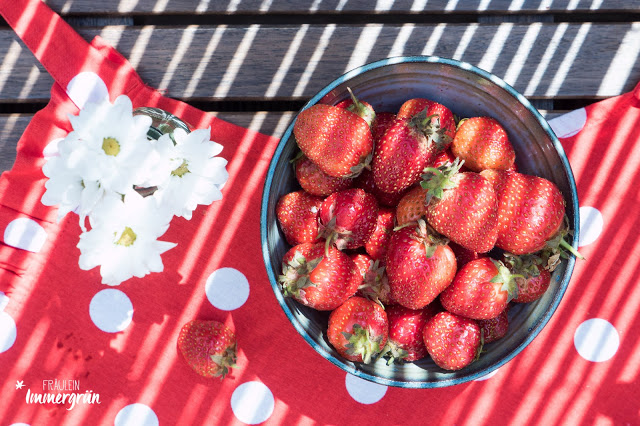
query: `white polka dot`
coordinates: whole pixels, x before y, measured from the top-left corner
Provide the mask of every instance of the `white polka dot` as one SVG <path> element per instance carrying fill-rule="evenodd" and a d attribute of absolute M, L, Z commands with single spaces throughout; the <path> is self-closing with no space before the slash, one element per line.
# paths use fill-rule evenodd
<path fill-rule="evenodd" d="M 617 351 L 620 343 L 618 333 L 614 326 L 606 320 L 598 318 L 594 318 L 585 321 L 577 327 L 574 337 L 574 345 L 580 356 L 589 361 L 598 362 L 608 361 Z"/>
<path fill-rule="evenodd" d="M 580 222 L 580 227 L 579 246 L 584 246 L 592 243 L 596 241 L 602 232 L 604 224 L 602 215 L 598 209 L 588 206 L 583 206 L 579 208 Z"/>
<path fill-rule="evenodd" d="M 235 389 L 231 397 L 231 407 L 234 414 L 239 420 L 247 424 L 257 424 L 266 421 L 273 413 L 275 403 L 273 395 L 269 388 L 261 382 L 254 381 L 243 383 Z"/>
<path fill-rule="evenodd" d="M 4 234 L 4 243 L 13 247 L 37 253 L 41 250 L 47 238 L 47 234 L 43 227 L 35 221 L 29 218 L 19 218 L 10 222 L 5 229 Z"/>
<path fill-rule="evenodd" d="M 585 108 L 581 108 L 547 121 L 558 138 L 567 138 L 573 136 L 582 130 L 587 120 L 587 114 Z"/>
<path fill-rule="evenodd" d="M 248 298 L 250 290 L 249 283 L 244 274 L 233 268 L 222 268 L 215 271 L 207 278 L 205 289 L 207 298 L 212 305 L 219 309 L 228 311 L 236 309 L 242 306 Z"/>
<path fill-rule="evenodd" d="M 25 423 L 14 423 L 9 426 L 30 426 L 29 424 Z"/>
<path fill-rule="evenodd" d="M 496 369 L 491 372 L 474 380 L 475 381 L 484 381 L 489 379 L 496 375 L 498 371 L 498 369 Z"/>
<path fill-rule="evenodd" d="M 8 313 L 4 312 L 0 312 L 0 353 L 4 352 L 12 347 L 15 342 L 17 335 L 17 331 L 16 324 L 12 317 Z"/>
<path fill-rule="evenodd" d="M 346 389 L 351 397 L 358 402 L 364 404 L 372 404 L 377 402 L 383 398 L 387 390 L 387 386 L 365 380 L 351 374 L 347 373 L 345 380 Z"/>
<path fill-rule="evenodd" d="M 109 96 L 107 87 L 103 80 L 96 74 L 92 72 L 80 72 L 68 83 L 66 91 L 68 95 L 78 108 L 83 108 L 87 102 L 98 103 L 109 99 Z"/>
<path fill-rule="evenodd" d="M 114 422 L 114 426 L 158 426 L 159 422 L 158 418 L 154 411 L 147 405 L 139 403 L 135 403 L 126 406 L 119 411 L 116 416 Z"/>
<path fill-rule="evenodd" d="M 89 310 L 90 316 L 95 325 L 101 330 L 105 332 L 114 333 L 122 331 L 126 329 L 132 321 L 133 313 L 133 307 L 131 302 L 127 295 L 121 291 L 116 289 L 105 289 L 97 293 L 92 299 L 90 303 Z"/>
<path fill-rule="evenodd" d="M 59 142 L 63 140 L 63 138 L 57 138 L 52 140 L 47 144 L 43 150 L 43 155 L 45 158 L 49 158 L 54 157 L 59 155 L 59 153 L 58 146 Z"/>
<path fill-rule="evenodd" d="M 0 312 L 4 310 L 8 304 L 10 300 L 10 299 L 4 292 L 0 291 Z"/>

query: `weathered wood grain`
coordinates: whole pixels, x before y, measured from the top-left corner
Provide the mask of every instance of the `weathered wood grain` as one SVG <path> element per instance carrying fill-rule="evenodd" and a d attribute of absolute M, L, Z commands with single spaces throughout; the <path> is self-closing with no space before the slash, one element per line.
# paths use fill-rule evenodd
<path fill-rule="evenodd" d="M 53 9 L 63 14 L 72 13 L 193 13 L 197 14 L 208 13 L 240 14 L 245 13 L 332 13 L 341 12 L 374 13 L 424 13 L 435 13 L 504 12 L 550 12 L 571 10 L 576 11 L 586 11 L 599 10 L 614 11 L 637 10 L 639 6 L 636 1 L 619 0 L 595 1 L 586 1 L 558 0 L 554 1 L 528 0 L 517 2 L 510 0 L 493 0 L 489 2 L 478 0 L 452 1 L 448 0 L 393 0 L 383 1 L 361 0 L 326 0 L 322 1 L 274 0 L 270 1 L 258 0 L 202 0 L 198 1 L 188 0 L 105 0 L 97 2 L 93 0 L 45 0 Z"/>
<path fill-rule="evenodd" d="M 99 34 L 128 58 L 148 85 L 168 91 L 169 96 L 190 100 L 258 100 L 271 99 L 304 100 L 346 71 L 369 62 L 392 56 L 427 54 L 458 59 L 492 72 L 504 79 L 527 97 L 544 98 L 590 98 L 614 96 L 632 89 L 640 79 L 640 22 L 627 24 L 558 24 L 538 23 L 527 25 L 504 23 L 499 25 L 463 24 L 417 25 L 390 25 L 376 24 L 361 26 L 331 25 L 322 27 L 310 25 L 277 27 L 254 25 L 246 27 L 148 27 L 136 28 L 116 26 L 78 29 L 87 41 Z M 48 100 L 52 79 L 10 29 L 0 30 L 0 102 Z"/>

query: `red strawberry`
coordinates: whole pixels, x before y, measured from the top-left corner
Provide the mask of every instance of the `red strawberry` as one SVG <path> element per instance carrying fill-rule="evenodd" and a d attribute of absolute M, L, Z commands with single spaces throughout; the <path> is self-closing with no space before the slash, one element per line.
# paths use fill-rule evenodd
<path fill-rule="evenodd" d="M 395 113 L 389 112 L 379 112 L 376 117 L 371 128 L 374 144 L 377 143 L 388 129 L 395 121 L 397 117 Z"/>
<path fill-rule="evenodd" d="M 504 129 L 497 120 L 489 117 L 472 117 L 462 121 L 459 125 L 451 146 L 453 154 L 465 161 L 465 165 L 471 170 L 477 172 L 487 169 L 509 170 L 515 162 L 515 151 Z"/>
<path fill-rule="evenodd" d="M 428 352 L 435 364 L 444 369 L 455 371 L 466 367 L 478 358 L 482 349 L 481 329 L 477 321 L 444 311 L 437 314 L 428 321 L 423 330 L 423 339 Z"/>
<path fill-rule="evenodd" d="M 283 259 L 283 272 L 279 279 L 284 295 L 292 297 L 304 305 L 318 310 L 325 311 L 334 309 L 355 293 L 362 282 L 362 278 L 352 259 L 346 254 L 333 247 L 325 248 L 325 243 L 304 243 L 293 247 L 286 253 Z"/>
<path fill-rule="evenodd" d="M 517 255 L 537 252 L 545 247 L 547 241 L 556 235 L 562 226 L 565 213 L 565 201 L 558 187 L 548 180 L 540 177 L 510 171 L 486 170 L 480 174 L 493 185 L 498 201 L 498 233 L 496 246 L 506 251 Z"/>
<path fill-rule="evenodd" d="M 483 257 L 487 257 L 485 253 L 478 253 L 467 249 L 453 242 L 450 242 L 449 245 L 456 257 L 458 268 L 460 268 L 470 261 Z"/>
<path fill-rule="evenodd" d="M 335 106 L 316 104 L 301 112 L 296 119 L 293 132 L 298 145 L 304 154 L 327 174 L 336 177 L 353 177 L 358 175 L 369 160 L 373 149 L 373 143 L 371 131 L 367 122 L 353 112 Z"/>
<path fill-rule="evenodd" d="M 455 118 L 452 112 L 445 106 L 437 102 L 422 98 L 415 98 L 405 101 L 401 106 L 397 115 L 400 119 L 404 117 L 410 118 L 422 113 L 426 116 L 431 116 L 438 121 L 437 126 L 431 129 L 432 132 L 437 133 L 436 138 L 439 140 L 445 140 L 444 145 L 448 145 L 454 138 L 456 131 L 456 127 Z"/>
<path fill-rule="evenodd" d="M 459 173 L 460 163 L 457 159 L 452 165 L 435 168 L 427 168 L 421 183 L 422 187 L 428 190 L 428 206 L 426 214 L 427 222 L 438 232 L 447 237 L 452 241 L 474 252 L 483 253 L 490 251 L 494 247 L 498 234 L 498 201 L 493 186 L 482 175 L 472 172 Z"/>
<path fill-rule="evenodd" d="M 330 176 L 325 173 L 314 163 L 303 155 L 294 162 L 295 173 L 297 180 L 302 188 L 308 193 L 316 196 L 325 197 L 332 193 L 350 188 L 353 184 L 353 179 L 349 178 L 342 178 Z"/>
<path fill-rule="evenodd" d="M 237 349 L 236 337 L 233 331 L 220 322 L 213 320 L 192 320 L 182 326 L 178 337 L 177 346 L 187 363 L 196 373 L 207 378 L 216 377 L 224 378 L 230 368 L 236 367 Z"/>
<path fill-rule="evenodd" d="M 480 320 L 477 321 L 482 330 L 483 339 L 483 343 L 490 343 L 503 338 L 507 334 L 509 325 L 508 314 L 507 315 L 508 310 L 506 309 L 495 318 Z"/>
<path fill-rule="evenodd" d="M 432 302 L 452 281 L 456 272 L 456 263 L 454 254 L 448 246 L 435 243 L 435 235 L 428 233 L 425 221 L 419 221 L 417 226 L 408 226 L 397 230 L 392 234 L 387 252 L 386 269 L 391 291 L 391 296 L 394 301 L 411 309 L 420 309 Z"/>
<path fill-rule="evenodd" d="M 359 287 L 357 294 L 358 295 L 380 303 L 386 305 L 391 303 L 390 290 L 387 277 L 384 266 L 381 266 L 379 261 L 372 259 L 369 255 L 360 253 L 350 254 L 351 258 L 355 263 L 362 278 L 362 282 Z"/>
<path fill-rule="evenodd" d="M 411 188 L 400 200 L 396 208 L 396 218 L 397 226 L 403 226 L 408 224 L 417 222 L 420 219 L 425 217 L 428 205 L 427 200 L 427 190 L 418 185 Z"/>
<path fill-rule="evenodd" d="M 385 192 L 392 193 L 400 192 L 410 187 L 420 179 L 420 175 L 427 164 L 431 163 L 439 152 L 444 150 L 451 140 L 446 128 L 441 128 L 439 115 L 427 115 L 428 107 L 425 111 L 410 117 L 400 117 L 392 124 L 376 144 L 372 164 L 372 169 L 376 186 Z"/>
<path fill-rule="evenodd" d="M 346 109 L 354 113 L 364 119 L 371 128 L 376 119 L 376 114 L 371 104 L 364 101 L 360 101 L 354 94 L 350 88 L 347 89 L 351 97 L 340 102 L 335 106 Z"/>
<path fill-rule="evenodd" d="M 518 256 L 507 253 L 505 256 L 505 263 L 512 273 L 520 276 L 516 276 L 517 292 L 517 296 L 511 301 L 519 303 L 525 303 L 534 301 L 540 298 L 547 290 L 550 284 L 550 273 L 545 266 L 545 258 L 535 255 L 522 255 Z"/>
<path fill-rule="evenodd" d="M 351 361 L 358 362 L 371 363 L 376 355 L 378 355 L 387 342 L 388 334 L 388 320 L 384 309 L 377 303 L 362 297 L 354 296 L 332 311 L 329 317 L 327 336 L 330 344 L 344 357 Z"/>
<path fill-rule="evenodd" d="M 367 253 L 373 260 L 378 260 L 384 264 L 388 243 L 394 228 L 395 220 L 395 213 L 393 209 L 385 207 L 379 207 L 378 212 L 375 230 L 366 241 L 364 246 Z"/>
<path fill-rule="evenodd" d="M 318 216 L 323 199 L 301 190 L 286 194 L 279 199 L 276 205 L 276 216 L 286 239 L 290 245 L 296 245 L 305 242 L 314 242 L 318 236 Z"/>
<path fill-rule="evenodd" d="M 370 169 L 364 169 L 360 175 L 354 180 L 354 186 L 360 188 L 373 195 L 378 200 L 379 204 L 390 207 L 395 207 L 399 200 L 403 197 L 404 191 L 393 193 L 388 193 L 381 190 L 375 185 L 373 173 Z"/>
<path fill-rule="evenodd" d="M 388 365 L 394 362 L 416 361 L 423 358 L 428 354 L 423 339 L 423 330 L 428 320 L 434 316 L 438 311 L 433 304 L 429 304 L 425 308 L 416 310 L 411 309 L 398 305 L 387 306 L 386 311 L 389 323 L 389 336 L 387 344 L 380 357 L 389 357 Z"/>
<path fill-rule="evenodd" d="M 489 257 L 485 257 L 471 261 L 459 269 L 452 283 L 440 294 L 440 302 L 447 311 L 472 319 L 484 319 L 495 318 L 506 308 L 509 301 L 515 296 L 516 288 L 515 279 L 504 264 Z"/>
<path fill-rule="evenodd" d="M 352 249 L 363 247 L 376 228 L 378 209 L 378 203 L 374 196 L 359 188 L 353 188 L 337 192 L 327 197 L 322 204 L 319 213 L 320 229 L 319 234 L 326 239 L 328 245 L 335 244 L 338 249 Z"/>

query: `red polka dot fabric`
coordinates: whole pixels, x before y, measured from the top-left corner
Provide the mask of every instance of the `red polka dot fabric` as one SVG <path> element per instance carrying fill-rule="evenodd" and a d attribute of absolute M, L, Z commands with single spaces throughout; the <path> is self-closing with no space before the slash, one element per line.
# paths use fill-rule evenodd
<path fill-rule="evenodd" d="M 375 384 L 346 373 L 317 354 L 291 326 L 273 294 L 262 262 L 259 222 L 260 198 L 268 164 L 279 140 L 232 125 L 163 95 L 144 84 L 123 56 L 97 38 L 89 45 L 41 1 L 19 0 L 0 4 L 0 12 L 56 80 L 49 104 L 35 116 L 19 142 L 15 166 L 0 177 L 0 335 L 0 425 L 85 424 L 89 425 L 310 424 L 593 424 L 639 424 L 640 358 L 638 347 L 640 288 L 637 283 L 640 224 L 638 189 L 640 185 L 640 88 L 551 120 L 573 167 L 580 201 L 580 251 L 588 260 L 578 261 L 568 290 L 550 322 L 525 350 L 486 378 L 442 389 L 402 389 Z M 211 126 L 211 139 L 222 144 L 230 176 L 220 201 L 196 209 L 191 220 L 176 218 L 163 238 L 179 245 L 163 254 L 164 272 L 130 279 L 115 288 L 102 285 L 99 271 L 79 269 L 77 242 L 80 231 L 76 214 L 69 214 L 58 224 L 55 209 L 40 204 L 46 179 L 40 169 L 59 141 L 71 130 L 67 115 L 76 113 L 87 100 L 107 96 L 112 100 L 126 93 L 136 106 L 156 106 L 178 115 L 198 129 Z M 182 325 L 193 318 L 221 320 L 236 332 L 239 350 L 238 365 L 224 380 L 200 378 L 181 359 L 175 343 Z"/>

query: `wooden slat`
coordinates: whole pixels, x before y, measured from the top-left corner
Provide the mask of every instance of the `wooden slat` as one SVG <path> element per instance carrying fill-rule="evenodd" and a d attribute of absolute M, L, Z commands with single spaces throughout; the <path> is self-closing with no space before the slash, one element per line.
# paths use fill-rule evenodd
<path fill-rule="evenodd" d="M 488 70 L 503 78 L 528 98 L 589 98 L 613 96 L 631 90 L 640 79 L 640 23 L 624 24 L 543 24 L 521 25 L 504 23 L 500 25 L 424 25 L 310 26 L 191 27 L 183 28 L 149 27 L 137 28 L 123 27 L 85 28 L 78 31 L 88 40 L 99 34 L 127 57 L 150 86 L 166 90 L 169 96 L 190 100 L 307 99 L 332 80 L 352 68 L 390 56 L 428 54 L 459 59 Z M 0 35 L 0 102 L 48 100 L 52 79 L 10 30 L 1 30 Z"/>
<path fill-rule="evenodd" d="M 165 1 L 157 0 L 105 0 L 97 2 L 93 0 L 45 0 L 53 9 L 63 14 L 72 13 L 193 13 L 197 14 L 208 13 L 240 14 L 253 13 L 336 13 L 340 12 L 363 13 L 448 13 L 455 12 L 462 13 L 485 12 L 529 12 L 588 11 L 598 10 L 613 11 L 638 10 L 640 7 L 636 1 L 618 0 L 596 1 L 585 1 L 559 0 L 553 1 L 527 0 L 518 2 L 511 0 L 493 0 L 489 2 L 481 0 L 467 0 L 463 1 L 437 0 L 422 1 L 408 0 L 377 1 L 367 0 L 331 0 L 323 1 L 275 0 L 268 2 L 262 0 L 224 1 L 220 0 L 208 1 L 178 0 Z"/>

